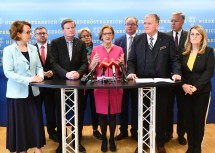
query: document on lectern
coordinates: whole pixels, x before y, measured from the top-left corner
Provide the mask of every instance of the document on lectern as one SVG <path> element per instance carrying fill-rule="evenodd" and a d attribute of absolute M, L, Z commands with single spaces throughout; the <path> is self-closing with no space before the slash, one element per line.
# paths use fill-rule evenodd
<path fill-rule="evenodd" d="M 135 79 L 136 83 L 156 83 L 161 82 L 174 83 L 174 81 L 169 78 L 137 78 L 139 79 Z"/>

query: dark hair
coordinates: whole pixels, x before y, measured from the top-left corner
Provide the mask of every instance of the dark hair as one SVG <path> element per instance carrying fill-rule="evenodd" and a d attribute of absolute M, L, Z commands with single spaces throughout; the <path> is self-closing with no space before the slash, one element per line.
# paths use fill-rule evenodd
<path fill-rule="evenodd" d="M 43 26 L 39 26 L 35 28 L 34 32 L 35 34 L 37 30 L 45 29 L 47 33 L 47 29 Z"/>
<path fill-rule="evenodd" d="M 23 32 L 23 28 L 25 24 L 26 25 L 30 27 L 31 29 L 31 24 L 29 22 L 25 21 L 17 21 L 13 22 L 9 30 L 11 39 L 16 40 L 14 41 L 19 41 L 20 39 L 17 35 L 18 32 L 21 33 Z"/>
<path fill-rule="evenodd" d="M 129 18 L 133 18 L 135 20 L 137 27 L 138 25 L 138 19 L 136 17 L 132 16 L 130 16 L 126 17 L 127 18 L 123 21 L 126 23 L 126 22 Z"/>
<path fill-rule="evenodd" d="M 64 19 L 61 23 L 61 28 L 64 29 L 64 25 L 67 23 L 71 23 L 70 22 L 74 23 L 75 28 L 76 27 L 76 23 L 71 19 Z"/>
<path fill-rule="evenodd" d="M 108 25 L 103 25 L 100 30 L 99 33 L 99 40 L 103 40 L 102 39 L 103 30 L 107 28 L 111 29 L 113 36 L 114 39 L 114 30 L 112 26 Z"/>

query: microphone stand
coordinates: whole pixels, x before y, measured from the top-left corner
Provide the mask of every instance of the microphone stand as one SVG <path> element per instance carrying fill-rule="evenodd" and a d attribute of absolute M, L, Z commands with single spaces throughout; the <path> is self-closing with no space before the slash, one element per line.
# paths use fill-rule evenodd
<path fill-rule="evenodd" d="M 108 81 L 105 79 L 105 75 L 106 67 L 104 66 L 102 66 L 101 70 L 102 82 L 103 84 Z"/>
<path fill-rule="evenodd" d="M 95 66 L 93 68 L 87 75 L 82 77 L 81 79 L 81 83 L 84 84 L 86 84 L 89 80 L 93 80 L 93 74 L 96 68 L 98 67 L 99 63 L 98 61 Z"/>
<path fill-rule="evenodd" d="M 124 66 L 125 65 L 121 62 L 120 61 L 119 65 L 122 71 L 123 77 L 122 78 L 122 82 L 124 82 L 124 83 L 128 82 L 127 77 Z"/>

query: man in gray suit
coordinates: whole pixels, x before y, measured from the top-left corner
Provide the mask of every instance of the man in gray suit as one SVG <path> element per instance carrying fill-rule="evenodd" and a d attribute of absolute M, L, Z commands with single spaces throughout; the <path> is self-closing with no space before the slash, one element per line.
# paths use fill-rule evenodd
<path fill-rule="evenodd" d="M 183 103 L 181 99 L 182 90 L 181 86 L 175 86 L 177 87 L 173 87 L 171 96 L 170 97 L 170 101 L 168 111 L 169 115 L 168 116 L 166 136 L 165 137 L 167 143 L 173 136 L 172 137 L 173 131 L 173 126 L 174 106 L 175 98 L 176 96 L 177 108 L 178 109 L 177 116 L 177 128 L 178 140 L 179 144 L 184 145 L 186 145 L 187 141 L 184 136 L 185 134 L 185 117 L 183 109 Z M 179 53 L 180 56 L 184 49 L 184 45 L 187 37 L 187 31 L 184 31 L 182 28 L 183 25 L 185 20 L 185 15 L 181 12 L 176 12 L 172 14 L 171 19 L 171 25 L 172 31 L 171 31 L 168 33 L 173 39 L 175 43 L 176 48 Z"/>

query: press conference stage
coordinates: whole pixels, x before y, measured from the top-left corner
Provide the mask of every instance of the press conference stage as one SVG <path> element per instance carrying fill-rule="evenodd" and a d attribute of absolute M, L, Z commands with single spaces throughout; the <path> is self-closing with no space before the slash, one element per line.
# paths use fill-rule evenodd
<path fill-rule="evenodd" d="M 86 147 L 87 153 L 101 153 L 100 146 L 101 148 L 101 141 L 96 139 L 92 135 L 92 127 L 90 126 L 84 126 L 82 144 Z M 202 146 L 202 153 L 215 153 L 215 124 L 207 124 L 206 126 L 204 140 Z M 117 149 L 116 153 L 134 153 L 135 149 L 137 145 L 137 142 L 130 137 L 120 141 L 117 141 Z M 167 153 L 185 153 L 187 149 L 187 145 L 185 146 L 179 145 L 177 141 L 176 128 L 175 124 L 174 126 L 174 133 L 173 138 L 169 142 L 165 144 L 165 147 L 167 151 Z M 49 139 L 48 138 L 47 131 L 46 134 L 46 144 L 43 148 L 43 153 L 55 153 L 56 147 L 57 149 L 58 144 Z M 0 153 L 9 153 L 5 146 L 6 146 L 6 127 L 0 127 Z M 34 149 L 30 149 L 27 153 L 34 153 Z M 116 132 L 117 133 L 119 133 L 119 125 Z M 111 153 L 109 150 L 107 153 Z"/>

